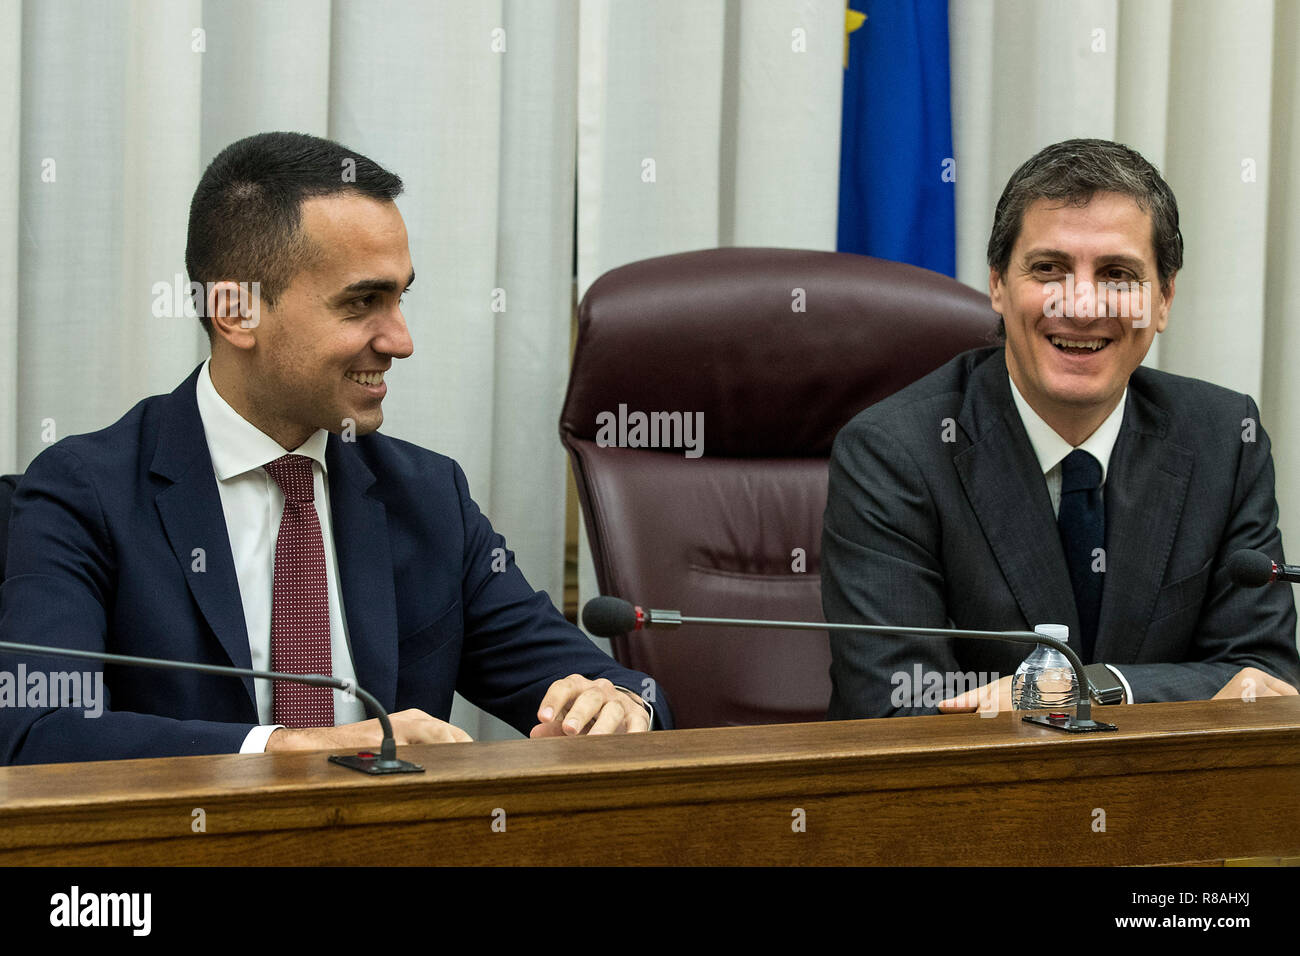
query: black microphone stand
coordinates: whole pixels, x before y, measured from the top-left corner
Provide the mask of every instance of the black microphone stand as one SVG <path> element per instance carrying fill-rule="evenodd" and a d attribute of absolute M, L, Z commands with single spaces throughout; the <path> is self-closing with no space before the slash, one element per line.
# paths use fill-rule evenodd
<path fill-rule="evenodd" d="M 972 631 L 948 628 L 911 627 L 837 623 L 790 622 L 750 619 L 735 619 L 685 616 L 674 610 L 642 610 L 637 606 L 634 610 L 636 623 L 633 631 L 656 626 L 675 627 L 688 624 L 803 630 L 833 630 L 938 637 L 966 637 L 1032 645 L 1045 644 L 1058 650 L 1068 659 L 1077 676 L 1080 692 L 1074 715 L 1059 713 L 1024 715 L 1023 721 L 1067 732 L 1080 733 L 1117 730 L 1117 725 L 1093 720 L 1091 716 L 1091 688 L 1081 660 L 1068 644 L 1036 632 L 1020 631 Z M 598 597 L 589 602 L 587 607 L 603 599 Z"/>
<path fill-rule="evenodd" d="M 362 772 L 374 775 L 425 772 L 421 765 L 399 760 L 396 756 L 396 746 L 389 717 L 375 697 L 354 683 L 333 676 L 292 674 L 150 658 L 91 651 L 47 647 L 38 645 L 0 641 L 0 651 L 98 661 L 160 669 L 178 669 L 218 675 L 289 681 L 314 686 L 324 686 L 356 694 L 366 706 L 367 710 L 379 720 L 383 735 L 379 756 L 365 750 L 354 755 L 330 755 L 329 761 Z"/>

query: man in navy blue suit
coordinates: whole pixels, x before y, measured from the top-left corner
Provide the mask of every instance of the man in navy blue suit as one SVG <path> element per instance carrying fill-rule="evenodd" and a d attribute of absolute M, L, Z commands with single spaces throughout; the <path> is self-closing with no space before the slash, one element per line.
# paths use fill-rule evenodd
<path fill-rule="evenodd" d="M 186 259 L 192 282 L 203 285 L 200 313 L 213 354 L 170 395 L 145 399 L 107 430 L 62 440 L 34 461 L 14 498 L 7 576 L 0 594 L 0 639 L 225 665 L 334 675 L 356 681 L 390 710 L 398 744 L 469 740 L 448 721 L 454 690 L 533 737 L 630 732 L 671 726 L 667 706 L 647 676 L 620 667 L 561 617 L 546 595 L 529 587 L 502 540 L 472 501 L 462 469 L 447 457 L 379 434 L 387 368 L 414 350 L 399 303 L 414 278 L 404 222 L 394 202 L 402 181 L 370 160 L 335 143 L 301 134 L 269 133 L 243 139 L 224 150 L 204 173 L 191 206 Z M 28 763 L 212 753 L 367 747 L 379 744 L 379 728 L 353 696 L 294 684 L 107 665 L 103 713 L 57 704 L 0 707 L 0 763 Z M 85 663 L 0 657 L 0 671 L 86 669 Z"/>

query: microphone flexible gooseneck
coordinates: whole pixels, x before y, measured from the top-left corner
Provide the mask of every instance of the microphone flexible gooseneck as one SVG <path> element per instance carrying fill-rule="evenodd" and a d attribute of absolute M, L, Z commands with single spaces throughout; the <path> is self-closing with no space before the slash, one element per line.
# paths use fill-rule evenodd
<path fill-rule="evenodd" d="M 1079 681 L 1080 692 L 1074 717 L 1063 722 L 1058 718 L 1025 716 L 1026 721 L 1074 732 L 1118 729 L 1114 725 L 1091 720 L 1091 686 L 1077 653 L 1066 643 L 1036 632 L 1022 631 L 983 631 L 941 628 L 814 622 L 801 622 L 685 616 L 675 610 L 644 609 L 617 597 L 601 596 L 592 599 L 584 606 L 582 617 L 584 627 L 594 635 L 608 638 L 658 626 L 670 628 L 688 624 L 802 630 L 829 630 L 939 637 L 957 637 L 993 640 L 1032 645 L 1045 644 L 1061 652 L 1071 664 Z"/>
<path fill-rule="evenodd" d="M 383 735 L 379 758 L 356 755 L 331 755 L 329 761 L 371 774 L 423 772 L 423 766 L 397 759 L 395 742 L 389 716 L 375 697 L 353 682 L 331 676 L 294 674 L 240 668 L 82 650 L 0 641 L 0 650 L 16 653 L 89 660 L 160 669 L 177 669 L 217 675 L 289 681 L 314 686 L 324 686 L 356 694 L 366 706 L 367 710 L 379 720 Z"/>

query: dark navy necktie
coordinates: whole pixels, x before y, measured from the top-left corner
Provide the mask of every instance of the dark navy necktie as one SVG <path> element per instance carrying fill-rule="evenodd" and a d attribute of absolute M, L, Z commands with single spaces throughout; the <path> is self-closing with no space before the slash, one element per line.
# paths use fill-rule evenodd
<path fill-rule="evenodd" d="M 1077 608 L 1081 632 L 1078 647 L 1081 658 L 1085 663 L 1092 662 L 1097 634 L 1104 579 L 1105 558 L 1103 549 L 1105 540 L 1104 507 L 1101 489 L 1102 469 L 1096 457 L 1076 448 L 1062 462 L 1062 477 L 1058 524 Z"/>

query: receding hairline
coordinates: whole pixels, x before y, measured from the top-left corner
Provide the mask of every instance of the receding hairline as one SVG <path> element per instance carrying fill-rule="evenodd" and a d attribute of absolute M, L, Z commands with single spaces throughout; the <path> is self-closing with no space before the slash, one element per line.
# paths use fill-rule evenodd
<path fill-rule="evenodd" d="M 382 205 L 388 205 L 396 209 L 396 204 L 393 199 L 381 198 L 370 196 L 360 190 L 350 188 L 345 190 L 326 192 L 303 196 L 296 204 L 292 216 L 290 231 L 286 238 L 285 253 L 286 262 L 292 262 L 294 275 L 304 267 L 319 259 L 323 252 L 320 242 L 310 234 L 306 227 L 305 212 L 307 205 L 318 200 L 325 201 L 333 200 L 345 195 L 362 199 Z"/>

